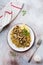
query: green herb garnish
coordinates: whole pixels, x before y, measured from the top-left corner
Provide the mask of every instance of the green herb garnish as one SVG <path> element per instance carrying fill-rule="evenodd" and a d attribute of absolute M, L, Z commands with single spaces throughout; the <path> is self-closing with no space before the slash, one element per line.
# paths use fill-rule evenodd
<path fill-rule="evenodd" d="M 27 36 L 31 34 L 24 28 L 22 31 L 23 35 Z"/>
<path fill-rule="evenodd" d="M 11 51 L 10 50 L 10 54 L 13 56 L 16 56 L 16 53 Z"/>
<path fill-rule="evenodd" d="M 24 9 L 23 12 L 22 10 L 23 16 L 27 13 L 26 12 Z"/>

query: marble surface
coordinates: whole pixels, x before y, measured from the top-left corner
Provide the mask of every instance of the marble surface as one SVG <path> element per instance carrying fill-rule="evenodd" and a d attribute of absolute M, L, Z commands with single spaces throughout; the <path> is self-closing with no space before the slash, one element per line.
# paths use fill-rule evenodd
<path fill-rule="evenodd" d="M 3 30 L 0 34 L 0 65 L 7 65 L 7 62 L 6 61 L 11 59 L 12 57 L 9 56 L 9 51 L 13 50 L 9 47 L 7 39 L 8 33 L 12 26 L 13 26 L 17 23 L 25 23 L 29 25 L 34 31 L 36 36 L 36 42 L 37 40 L 40 36 L 43 36 L 43 0 L 26 0 L 28 1 L 24 0 L 23 1 L 19 0 L 22 2 L 25 1 L 23 2 L 27 4 L 28 5 L 24 7 L 24 11 L 25 9 L 27 11 L 25 16 L 22 16 L 22 11 L 17 18 L 16 17 L 15 21 L 10 24 L 10 25 L 3 29 Z M 26 52 L 21 54 L 16 52 L 15 53 L 19 56 L 17 57 L 18 56 L 15 57 L 17 61 L 18 61 L 20 65 L 33 65 L 31 64 L 36 65 L 38 64 L 37 63 L 35 63 L 33 59 L 32 59 L 30 63 L 28 63 L 28 59 L 29 59 L 31 53 L 33 53 L 33 52 L 36 48 L 36 46 L 34 45 L 30 50 Z M 3 1 L 5 0 L 0 0 L 0 9 L 2 9 L 2 7 L 4 7 L 7 2 L 11 1 L 9 0 L 7 0 Z M 43 62 L 39 64 L 38 65 L 43 65 Z M 35 44 L 37 43 L 33 43 Z M 19 62 L 19 60 L 20 60 L 20 61 Z M 3 5 L 4 5 L 4 6 L 3 6 Z"/>

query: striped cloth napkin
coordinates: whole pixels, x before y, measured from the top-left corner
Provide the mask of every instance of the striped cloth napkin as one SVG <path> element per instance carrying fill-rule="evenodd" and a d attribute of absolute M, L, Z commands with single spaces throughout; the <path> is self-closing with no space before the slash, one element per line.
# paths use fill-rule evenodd
<path fill-rule="evenodd" d="M 23 7 L 23 3 L 21 3 L 15 0 L 14 1 L 12 0 L 0 11 L 0 31 L 2 31 L 3 27 L 4 27 L 10 23 L 11 21 L 15 20 L 15 19 L 18 15 Z"/>

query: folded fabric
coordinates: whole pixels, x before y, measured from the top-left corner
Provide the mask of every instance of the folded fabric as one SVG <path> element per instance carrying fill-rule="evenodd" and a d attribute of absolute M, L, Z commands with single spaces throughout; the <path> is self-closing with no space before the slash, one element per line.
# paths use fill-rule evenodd
<path fill-rule="evenodd" d="M 21 3 L 15 0 L 12 0 L 0 11 L 0 32 L 2 29 L 1 28 L 3 28 L 4 27 L 17 17 L 18 13 L 20 12 L 23 7 L 23 3 Z"/>

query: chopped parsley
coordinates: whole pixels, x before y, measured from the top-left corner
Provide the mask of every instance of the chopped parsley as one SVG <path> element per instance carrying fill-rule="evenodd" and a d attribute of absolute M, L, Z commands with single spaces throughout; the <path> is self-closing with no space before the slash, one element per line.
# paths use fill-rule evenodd
<path fill-rule="evenodd" d="M 26 10 L 24 10 L 22 12 L 24 17 L 25 13 L 26 15 Z"/>
<path fill-rule="evenodd" d="M 23 35 L 27 36 L 31 34 L 24 28 L 22 31 Z"/>
<path fill-rule="evenodd" d="M 16 53 L 15 53 L 11 51 L 10 50 L 10 54 L 15 57 L 16 55 Z"/>

